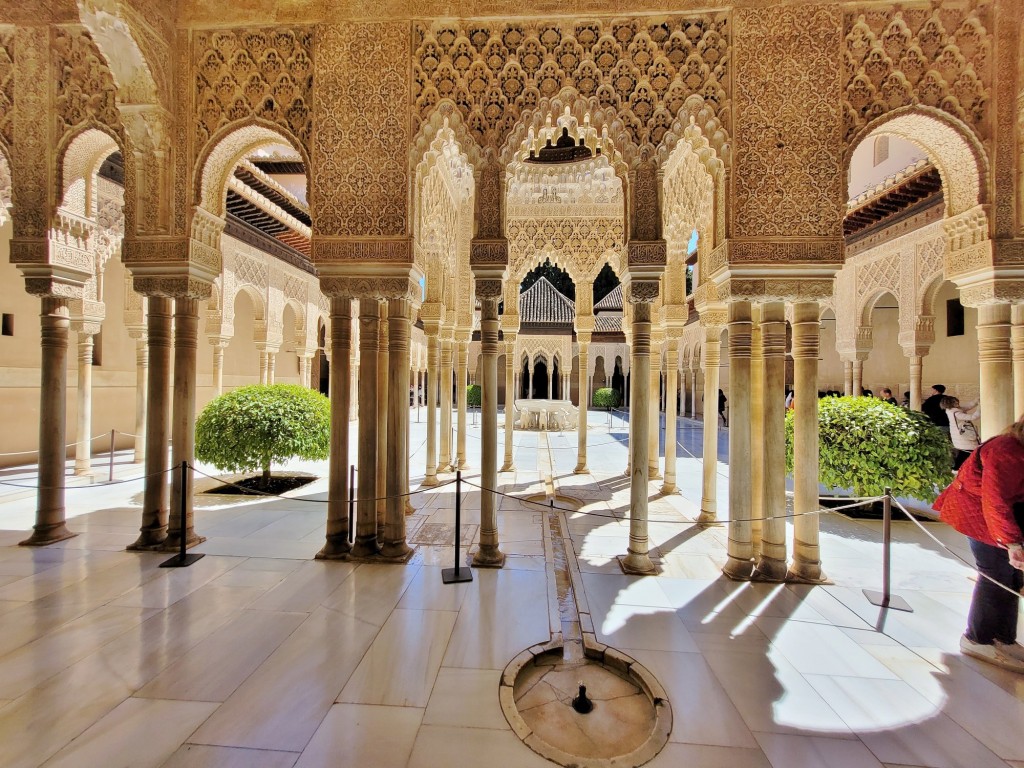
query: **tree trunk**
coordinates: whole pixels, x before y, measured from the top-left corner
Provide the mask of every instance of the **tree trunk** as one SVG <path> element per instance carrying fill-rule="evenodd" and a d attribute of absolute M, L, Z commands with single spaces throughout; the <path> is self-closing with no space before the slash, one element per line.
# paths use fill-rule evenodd
<path fill-rule="evenodd" d="M 262 473 L 259 484 L 259 489 L 265 491 L 270 487 L 271 473 L 269 466 L 265 466 Z"/>

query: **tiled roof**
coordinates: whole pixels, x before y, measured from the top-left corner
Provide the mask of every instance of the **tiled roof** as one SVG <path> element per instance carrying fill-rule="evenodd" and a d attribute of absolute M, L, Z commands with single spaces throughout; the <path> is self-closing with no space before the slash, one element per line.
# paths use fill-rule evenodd
<path fill-rule="evenodd" d="M 573 324 L 575 317 L 575 306 L 573 302 L 561 293 L 548 281 L 542 277 L 528 289 L 520 295 L 520 319 L 522 323 L 559 324 Z"/>
<path fill-rule="evenodd" d="M 594 313 L 604 311 L 621 311 L 623 308 L 623 299 L 622 288 L 621 284 L 617 286 L 597 303 L 594 306 Z"/>
<path fill-rule="evenodd" d="M 621 316 L 603 316 L 599 315 L 595 317 L 595 331 L 600 332 L 622 332 L 622 320 Z"/>

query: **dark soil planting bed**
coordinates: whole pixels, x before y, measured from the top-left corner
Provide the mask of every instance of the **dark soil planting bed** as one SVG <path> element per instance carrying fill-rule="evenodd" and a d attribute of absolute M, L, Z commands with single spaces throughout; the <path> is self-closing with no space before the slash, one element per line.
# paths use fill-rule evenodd
<path fill-rule="evenodd" d="M 254 496 L 279 495 L 302 487 L 316 480 L 316 477 L 308 476 L 300 476 L 272 477 L 266 488 L 260 488 L 261 476 L 252 476 L 232 483 L 218 486 L 203 493 L 209 494 L 226 495 L 250 495 Z"/>

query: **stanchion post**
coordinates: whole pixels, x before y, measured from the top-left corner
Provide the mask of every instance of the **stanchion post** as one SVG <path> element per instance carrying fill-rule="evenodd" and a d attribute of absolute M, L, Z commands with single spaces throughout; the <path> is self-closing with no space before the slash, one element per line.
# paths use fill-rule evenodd
<path fill-rule="evenodd" d="M 868 601 L 877 606 L 908 612 L 913 612 L 912 608 L 903 597 L 891 595 L 891 534 L 892 512 L 892 497 L 891 488 L 886 487 L 883 499 L 883 515 L 882 592 L 864 589 L 863 591 Z"/>
<path fill-rule="evenodd" d="M 355 490 L 355 464 L 350 465 L 349 494 L 349 514 L 348 527 L 350 539 L 354 542 L 355 534 L 355 507 L 356 503 Z"/>
<path fill-rule="evenodd" d="M 180 465 L 181 502 L 180 507 L 180 549 L 179 554 L 161 563 L 159 567 L 164 568 L 187 567 L 205 556 L 201 553 L 186 553 L 187 539 L 185 533 L 187 529 L 187 502 L 190 491 L 189 484 L 188 465 L 187 461 L 182 461 Z"/>
<path fill-rule="evenodd" d="M 442 569 L 442 580 L 444 584 L 467 582 L 473 581 L 472 569 L 468 567 L 462 568 L 460 564 L 461 514 L 461 470 L 456 470 L 455 495 L 455 549 L 454 568 Z"/>
<path fill-rule="evenodd" d="M 115 440 L 115 431 L 113 428 L 110 432 L 110 440 L 109 463 L 108 482 L 112 482 L 114 478 L 114 462 Z"/>

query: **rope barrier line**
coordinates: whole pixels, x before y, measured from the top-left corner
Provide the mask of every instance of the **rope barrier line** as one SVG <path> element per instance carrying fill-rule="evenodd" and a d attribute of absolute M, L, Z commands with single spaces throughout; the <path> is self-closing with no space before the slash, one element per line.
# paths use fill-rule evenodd
<path fill-rule="evenodd" d="M 35 454 L 39 453 L 39 449 L 33 449 L 33 450 L 14 452 L 0 453 L 0 457 L 22 455 Z M 88 442 L 92 442 L 101 438 L 110 438 L 110 432 L 105 432 L 89 438 Z M 78 445 L 80 441 L 76 441 L 62 446 L 66 449 Z M 126 433 L 122 433 L 115 430 L 118 434 L 128 434 Z"/>
<path fill-rule="evenodd" d="M 936 537 L 932 532 L 928 530 L 899 502 L 893 497 L 893 502 L 908 518 L 912 522 L 918 526 L 927 536 L 944 550 L 979 575 L 995 584 L 1004 590 L 1014 595 L 1019 598 L 1022 594 L 1010 588 L 977 569 L 976 565 L 970 562 L 951 549 L 943 542 Z"/>
<path fill-rule="evenodd" d="M 191 469 L 201 476 L 217 481 L 223 485 L 236 488 L 243 492 L 242 495 L 266 497 L 307 503 L 324 504 L 329 503 L 330 499 L 307 499 L 296 497 L 289 497 L 256 489 L 247 488 L 236 483 L 224 480 L 208 474 L 189 464 Z M 377 497 L 369 500 L 375 502 L 395 498 L 403 498 L 436 490 L 443 487 L 454 484 L 457 480 L 453 479 L 428 488 L 422 488 L 408 492 L 391 496 Z M 360 502 L 368 500 L 356 498 L 350 501 Z M 345 504 L 349 503 L 350 499 L 344 499 Z"/>
<path fill-rule="evenodd" d="M 179 470 L 178 467 L 172 467 L 159 472 L 126 479 L 105 482 L 74 486 L 51 486 L 23 485 L 0 480 L 0 485 L 25 489 L 38 490 L 80 490 L 100 488 L 123 484 L 131 483 Z"/>

